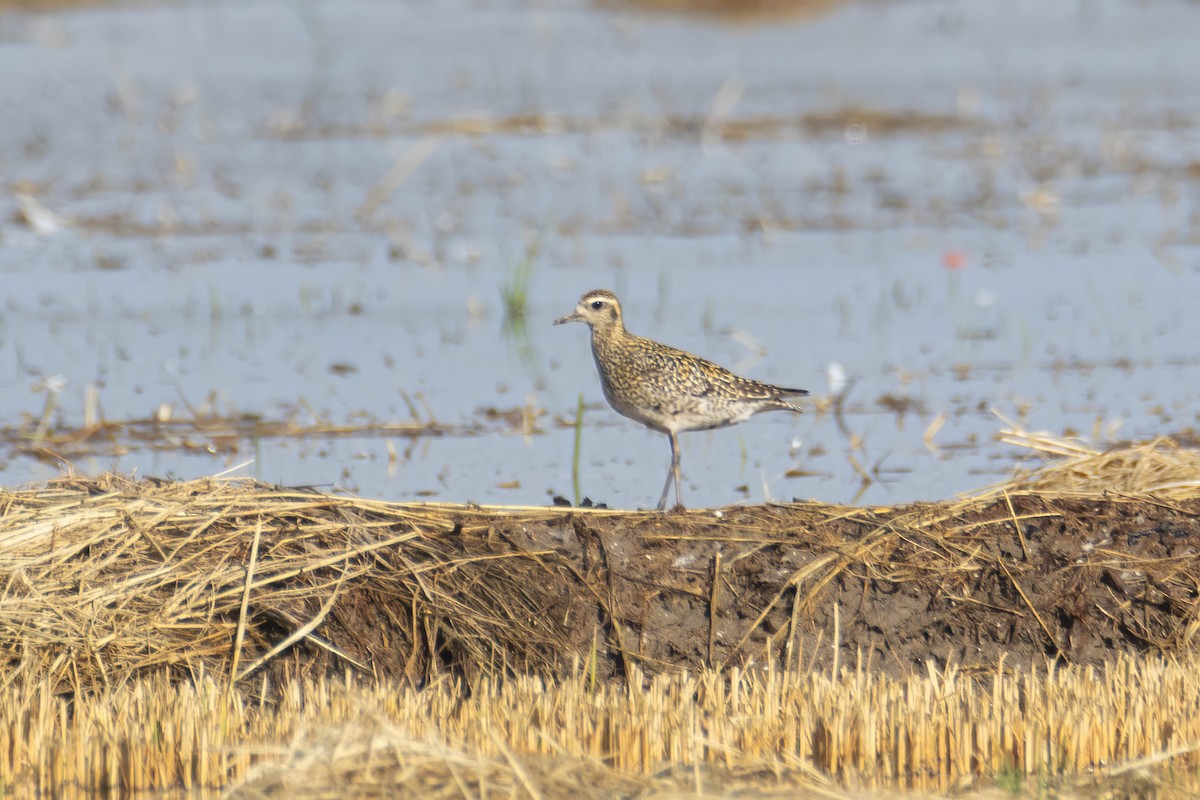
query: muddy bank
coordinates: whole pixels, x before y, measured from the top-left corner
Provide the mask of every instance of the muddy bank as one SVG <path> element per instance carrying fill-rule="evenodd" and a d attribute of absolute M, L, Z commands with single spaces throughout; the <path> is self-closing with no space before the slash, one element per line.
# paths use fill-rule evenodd
<path fill-rule="evenodd" d="M 186 677 L 204 669 L 250 681 L 330 670 L 423 684 L 450 675 L 559 674 L 593 663 L 599 674 L 617 677 L 634 662 L 647 672 L 775 663 L 825 670 L 862 661 L 872 669 L 896 676 L 952 661 L 969 669 L 1045 662 L 1098 663 L 1122 653 L 1173 652 L 1192 646 L 1196 627 L 1200 501 L 1128 496 L 1001 495 L 990 499 L 876 509 L 806 504 L 664 514 L 581 510 L 400 505 L 236 482 L 136 482 L 107 477 L 99 481 L 61 481 L 44 488 L 2 494 L 0 577 L 6 587 L 0 618 L 0 652 L 10 665 L 50 676 L 65 690 L 113 683 L 165 668 Z"/>
<path fill-rule="evenodd" d="M 568 513 L 538 520 L 487 519 L 483 514 L 451 513 L 471 547 L 497 555 L 537 552 L 541 570 L 524 584 L 534 613 L 585 654 L 597 630 L 599 649 L 613 672 L 632 659 L 651 671 L 764 663 L 768 659 L 821 670 L 863 661 L 892 676 L 925 669 L 925 661 L 983 669 L 1056 660 L 1097 664 L 1122 652 L 1175 651 L 1193 644 L 1199 575 L 1197 503 L 1168 504 L 1146 499 L 1021 495 L 986 502 L 920 505 L 874 511 L 812 504 L 665 515 Z M 486 530 L 465 534 L 472 524 L 486 524 Z M 345 620 L 347 631 L 358 626 L 352 613 Z"/>

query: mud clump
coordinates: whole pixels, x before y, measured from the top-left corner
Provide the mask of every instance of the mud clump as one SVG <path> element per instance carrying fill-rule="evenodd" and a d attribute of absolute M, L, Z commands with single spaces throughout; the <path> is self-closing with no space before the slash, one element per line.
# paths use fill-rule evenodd
<path fill-rule="evenodd" d="M 758 663 L 776 659 L 812 670 L 859 663 L 895 676 L 925 669 L 926 662 L 992 670 L 1001 659 L 1013 666 L 1057 660 L 1073 663 L 1100 663 L 1121 653 L 1172 652 L 1194 645 L 1200 527 L 1194 515 L 1200 503 L 1171 507 L 1145 500 L 1073 499 L 1028 495 L 952 507 L 938 503 L 873 511 L 811 505 L 727 510 L 719 520 L 706 512 L 661 516 L 570 517 L 578 549 L 559 552 L 587 564 L 588 585 L 603 588 L 601 618 L 611 613 L 606 652 L 615 663 L 631 657 L 651 669 Z M 563 522 L 523 529 L 530 548 L 562 540 Z"/>

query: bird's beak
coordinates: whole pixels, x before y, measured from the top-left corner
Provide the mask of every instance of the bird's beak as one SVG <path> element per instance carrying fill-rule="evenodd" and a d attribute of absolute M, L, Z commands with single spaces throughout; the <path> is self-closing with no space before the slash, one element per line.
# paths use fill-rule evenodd
<path fill-rule="evenodd" d="M 553 324 L 558 325 L 570 322 L 579 321 L 583 321 L 583 317 L 576 311 L 568 315 L 556 319 Z"/>

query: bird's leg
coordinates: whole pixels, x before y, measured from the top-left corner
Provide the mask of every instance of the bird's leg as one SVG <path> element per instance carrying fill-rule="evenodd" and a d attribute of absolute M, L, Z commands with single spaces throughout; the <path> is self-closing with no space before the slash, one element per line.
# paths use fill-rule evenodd
<path fill-rule="evenodd" d="M 658 503 L 656 510 L 661 511 L 665 510 L 667 500 L 673 477 L 673 459 L 669 467 L 662 494 Z M 672 447 L 674 451 L 673 438 L 672 438 Z"/>
<path fill-rule="evenodd" d="M 677 505 L 682 508 L 679 486 L 680 474 L 680 451 L 675 433 L 668 432 L 672 453 L 672 458 L 661 498 L 657 507 L 659 511 L 665 510 L 668 495 L 673 481 L 675 486 Z"/>
<path fill-rule="evenodd" d="M 681 471 L 680 464 L 681 458 L 677 437 L 673 434 L 671 435 L 672 453 L 672 471 L 674 480 L 676 495 L 676 507 L 683 510 L 682 500 L 680 490 L 680 481 Z"/>

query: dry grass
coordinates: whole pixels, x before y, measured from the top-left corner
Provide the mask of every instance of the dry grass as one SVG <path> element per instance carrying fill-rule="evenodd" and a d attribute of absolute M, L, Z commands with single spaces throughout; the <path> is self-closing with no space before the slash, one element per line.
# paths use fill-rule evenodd
<path fill-rule="evenodd" d="M 483 682 L 469 694 L 451 680 L 420 690 L 382 681 L 297 680 L 279 687 L 271 704 L 250 703 L 211 675 L 183 685 L 160 676 L 101 693 L 90 700 L 58 696 L 47 683 L 10 685 L 0 693 L 0 735 L 8 744 L 0 755 L 0 786 L 35 786 L 41 794 L 183 790 L 207 795 L 236 785 L 233 797 L 516 796 L 549 797 L 608 797 L 789 790 L 843 797 L 844 789 L 960 790 L 997 775 L 1020 774 L 1068 785 L 1063 776 L 1111 778 L 1145 765 L 1171 760 L 1176 783 L 1195 787 L 1200 739 L 1200 663 L 1123 659 L 1107 667 L 1013 672 L 1001 669 L 980 680 L 950 670 L 894 680 L 859 669 L 830 674 L 770 671 L 675 673 L 619 684 L 593 684 L 585 671 L 558 682 L 532 677 Z"/>
<path fill-rule="evenodd" d="M 1021 492 L 1092 495 L 1111 493 L 1134 495 L 1151 495 L 1163 499 L 1193 498 L 1200 494 L 1200 450 L 1183 446 L 1168 437 L 1159 437 L 1149 441 L 1100 450 L 1079 439 L 1028 431 L 1006 419 L 1007 426 L 997 434 L 1001 441 L 1032 451 L 1049 462 L 1036 470 L 1020 472 L 1009 481 L 984 492 L 984 496 L 1002 492 L 1014 493 Z"/>
<path fill-rule="evenodd" d="M 378 670 L 407 675 L 417 684 L 438 678 L 443 661 L 474 665 L 474 669 L 550 670 L 574 644 L 548 635 L 539 617 L 563 598 L 539 595 L 547 567 L 537 550 L 497 554 L 477 534 L 489 525 L 464 527 L 443 511 L 258 486 L 247 481 L 207 479 L 185 483 L 125 480 L 109 475 L 96 482 L 66 479 L 38 489 L 0 494 L 0 578 L 6 587 L 0 602 L 0 654 L 23 670 L 44 677 L 60 691 L 74 692 L 122 684 L 134 675 L 164 667 L 189 674 L 208 667 L 240 681 L 300 641 L 342 664 L 364 669 L 368 655 Z M 325 623 L 351 639 L 385 625 L 399 640 L 371 643 L 380 650 L 350 655 L 315 631 Z M 344 587 L 371 573 L 367 595 L 341 597 Z"/>

